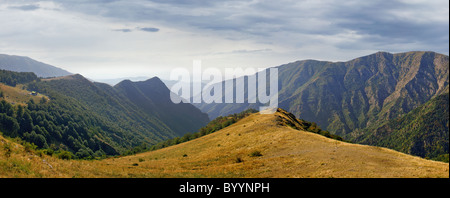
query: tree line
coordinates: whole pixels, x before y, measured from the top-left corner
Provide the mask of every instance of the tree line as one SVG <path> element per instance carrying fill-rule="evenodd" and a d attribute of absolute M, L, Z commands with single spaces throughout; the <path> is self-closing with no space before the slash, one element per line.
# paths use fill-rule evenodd
<path fill-rule="evenodd" d="M 0 70 L 0 82 L 13 87 L 17 85 L 18 84 L 22 84 L 34 81 L 40 81 L 40 80 L 37 76 L 37 75 L 32 72 L 15 72 L 4 70 Z"/>
<path fill-rule="evenodd" d="M 175 145 L 195 139 L 215 132 L 220 130 L 231 125 L 253 113 L 259 112 L 256 110 L 251 108 L 242 112 L 228 115 L 229 116 L 220 116 L 211 121 L 205 126 L 201 128 L 195 133 L 187 133 L 181 137 L 177 137 L 160 142 L 156 144 L 152 145 L 143 144 L 132 149 L 124 153 L 124 155 L 129 155 L 143 152 L 156 150 Z"/>

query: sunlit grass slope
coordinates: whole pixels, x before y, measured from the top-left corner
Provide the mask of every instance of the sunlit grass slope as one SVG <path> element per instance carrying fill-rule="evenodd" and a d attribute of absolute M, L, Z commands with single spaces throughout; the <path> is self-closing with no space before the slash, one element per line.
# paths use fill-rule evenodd
<path fill-rule="evenodd" d="M 322 178 L 339 177 L 373 177 L 377 178 L 396 177 L 420 178 L 427 177 L 449 177 L 449 167 L 448 163 L 432 161 L 408 155 L 385 148 L 347 143 L 327 138 L 317 134 L 294 129 L 296 124 L 295 119 L 283 110 L 279 109 L 275 114 L 265 114 L 255 113 L 224 129 L 191 141 L 162 149 L 130 156 L 111 158 L 99 161 L 86 161 L 62 160 L 47 156 L 41 157 L 25 151 L 21 146 L 17 146 L 4 139 L 0 140 L 0 177 L 277 177 L 318 177 Z M 13 144 L 10 156 L 6 157 L 5 144 Z"/>
<path fill-rule="evenodd" d="M 27 105 L 25 104 L 31 100 L 32 100 L 36 103 L 40 102 L 44 97 L 46 102 L 50 99 L 48 97 L 43 95 L 40 93 L 36 93 L 36 95 L 31 95 L 31 92 L 25 89 L 23 84 L 19 84 L 17 85 L 13 87 L 13 86 L 6 85 L 2 83 L 0 83 L 0 92 L 1 92 L 3 96 L 0 100 L 4 99 L 5 100 L 10 103 L 14 104 Z"/>

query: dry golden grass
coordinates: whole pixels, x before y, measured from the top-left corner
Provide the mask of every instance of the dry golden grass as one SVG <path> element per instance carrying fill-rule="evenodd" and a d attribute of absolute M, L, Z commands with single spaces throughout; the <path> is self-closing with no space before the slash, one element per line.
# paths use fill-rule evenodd
<path fill-rule="evenodd" d="M 449 164 L 427 160 L 397 152 L 389 149 L 347 143 L 334 140 L 309 132 L 295 130 L 287 126 L 281 125 L 277 118 L 281 117 L 289 120 L 283 113 L 278 112 L 274 114 L 254 114 L 226 128 L 212 134 L 184 143 L 159 150 L 130 156 L 94 161 L 61 160 L 50 157 L 40 157 L 21 151 L 20 145 L 9 158 L 5 160 L 3 145 L 0 149 L 0 176 L 6 177 L 169 177 L 266 177 L 283 178 L 287 177 L 338 178 L 344 177 L 357 178 L 396 178 L 401 177 L 411 178 L 438 177 L 449 178 Z M 18 163 L 25 166 L 26 172 L 13 163 Z M 263 156 L 251 156 L 254 151 L 260 152 Z"/>
<path fill-rule="evenodd" d="M 19 84 L 14 87 L 6 85 L 2 83 L 0 83 L 0 90 L 2 91 L 3 95 L 3 99 L 10 103 L 16 104 L 27 105 L 25 104 L 33 98 L 34 102 L 39 102 L 43 96 L 44 97 L 48 100 L 48 97 L 43 95 L 39 93 L 35 96 L 31 95 L 30 92 L 23 88 L 24 85 Z"/>

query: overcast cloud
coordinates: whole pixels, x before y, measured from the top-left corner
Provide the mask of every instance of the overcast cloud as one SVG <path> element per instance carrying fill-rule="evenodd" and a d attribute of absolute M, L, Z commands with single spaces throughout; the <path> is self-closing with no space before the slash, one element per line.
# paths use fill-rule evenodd
<path fill-rule="evenodd" d="M 400 52 L 419 50 L 434 51 L 449 55 L 449 1 L 445 0 L 422 1 L 418 0 L 399 1 L 387 0 L 351 0 L 341 1 L 335 0 L 275 1 L 253 0 L 236 0 L 222 1 L 200 0 L 187 1 L 181 0 L 80 0 L 38 1 L 25 0 L 13 1 L 7 0 L 0 3 L 0 21 L 2 25 L 0 32 L 0 53 L 26 56 L 93 78 L 110 78 L 128 76 L 167 76 L 171 68 L 183 66 L 190 68 L 193 59 L 203 59 L 203 67 L 265 67 L 274 66 L 303 59 L 314 59 L 336 61 L 347 60 L 379 51 Z"/>

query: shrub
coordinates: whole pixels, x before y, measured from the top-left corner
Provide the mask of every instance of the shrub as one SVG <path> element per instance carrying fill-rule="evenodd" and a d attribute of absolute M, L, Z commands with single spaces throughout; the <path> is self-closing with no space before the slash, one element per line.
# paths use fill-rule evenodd
<path fill-rule="evenodd" d="M 251 157 L 257 157 L 262 156 L 261 152 L 259 151 L 254 151 L 248 155 Z"/>
<path fill-rule="evenodd" d="M 23 145 L 26 152 L 34 152 L 37 148 L 37 147 L 34 143 L 24 142 L 24 143 Z"/>
<path fill-rule="evenodd" d="M 73 154 L 71 152 L 62 150 L 60 151 L 56 154 L 56 158 L 57 157 L 64 160 L 69 160 L 73 158 Z"/>
<path fill-rule="evenodd" d="M 8 158 L 11 156 L 12 151 L 12 147 L 10 143 L 8 143 L 4 144 L 5 155 L 7 159 Z"/>

